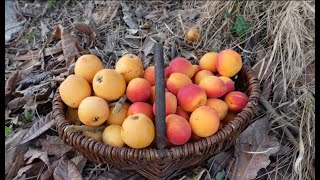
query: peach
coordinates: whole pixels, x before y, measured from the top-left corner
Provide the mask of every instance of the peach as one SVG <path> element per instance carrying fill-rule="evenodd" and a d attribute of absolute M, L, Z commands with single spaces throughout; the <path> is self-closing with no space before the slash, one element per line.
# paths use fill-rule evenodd
<path fill-rule="evenodd" d="M 191 126 L 192 132 L 196 135 L 200 137 L 208 137 L 216 133 L 218 130 L 220 123 L 219 115 L 218 114 L 215 110 L 208 106 L 201 106 L 192 112 L 192 113 L 189 120 Z"/>
<path fill-rule="evenodd" d="M 147 68 L 146 68 L 144 72 L 143 77 L 145 79 L 149 82 L 151 86 L 154 86 L 155 84 L 155 66 L 151 66 Z"/>
<path fill-rule="evenodd" d="M 208 99 L 206 105 L 209 106 L 214 109 L 218 113 L 220 121 L 221 120 L 223 120 L 227 114 L 228 110 L 228 106 L 227 103 L 220 99 Z"/>
<path fill-rule="evenodd" d="M 183 86 L 180 90 L 177 96 L 178 102 L 182 109 L 188 112 L 192 112 L 193 111 L 197 108 L 201 106 L 206 104 L 207 98 L 207 96 L 205 92 L 202 88 L 197 85 L 193 84 L 190 84 Z"/>
<path fill-rule="evenodd" d="M 121 136 L 121 126 L 119 125 L 108 125 L 104 130 L 102 134 L 102 139 L 103 143 L 113 147 L 117 147 L 121 148 L 125 146 L 125 142 L 123 140 Z"/>
<path fill-rule="evenodd" d="M 126 94 L 128 99 L 132 102 L 143 102 L 148 100 L 150 96 L 151 92 L 151 87 L 150 83 L 146 80 L 142 78 L 133 78 L 129 83 L 127 87 Z"/>
<path fill-rule="evenodd" d="M 136 102 L 131 105 L 130 106 L 127 113 L 127 116 L 133 115 L 138 113 L 142 113 L 149 117 L 152 120 L 154 120 L 153 108 L 152 105 L 149 104 L 144 102 Z"/>
<path fill-rule="evenodd" d="M 247 105 L 248 101 L 249 100 L 247 95 L 239 91 L 234 91 L 232 92 L 231 92 L 225 96 L 224 101 L 228 104 L 229 110 L 235 112 L 239 112 Z"/>
<path fill-rule="evenodd" d="M 226 94 L 227 94 L 235 90 L 235 85 L 233 84 L 235 84 L 233 80 L 232 80 L 228 77 L 224 76 L 220 76 L 220 78 L 218 75 L 219 78 L 223 80 L 225 84 L 227 89 Z"/>
<path fill-rule="evenodd" d="M 182 57 L 178 57 L 174 59 L 170 62 L 169 69 L 170 73 L 172 73 L 177 72 L 182 73 L 186 75 L 190 78 L 192 78 L 194 74 L 194 69 L 191 63 L 186 59 Z"/>
<path fill-rule="evenodd" d="M 172 144 L 176 145 L 180 145 L 184 144 L 190 139 L 191 135 L 191 129 L 190 125 L 187 120 L 182 117 L 175 114 L 171 114 L 166 117 L 166 134 L 168 139 Z"/>
<path fill-rule="evenodd" d="M 195 76 L 194 80 L 195 84 L 199 85 L 200 81 L 206 77 L 208 76 L 212 76 L 213 74 L 211 71 L 207 70 L 202 70 L 198 72 Z"/>
<path fill-rule="evenodd" d="M 111 107 L 110 109 L 110 113 L 107 120 L 108 124 L 118 125 L 122 125 L 123 121 L 126 119 L 128 110 L 130 105 L 128 103 L 124 103 L 121 108 L 119 112 L 120 113 L 114 114 L 113 111 L 115 107 L 116 106 Z"/>
<path fill-rule="evenodd" d="M 167 115 L 176 113 L 177 105 L 177 99 L 175 95 L 169 92 L 165 92 L 165 101 L 166 115 L 167 117 Z M 155 116 L 156 113 L 156 105 L 154 102 L 153 107 L 153 112 Z"/>
<path fill-rule="evenodd" d="M 147 116 L 141 113 L 137 113 L 139 114 L 132 115 L 127 117 L 123 123 L 121 129 L 121 136 L 123 140 L 129 147 L 139 149 L 144 148 L 150 145 L 153 141 L 155 137 L 155 128 L 153 123 L 151 119 Z"/>
<path fill-rule="evenodd" d="M 221 51 L 218 55 L 216 65 L 217 71 L 223 76 L 232 77 L 234 76 L 241 70 L 242 66 L 242 60 L 240 54 L 230 49 L 229 49 Z"/>
<path fill-rule="evenodd" d="M 199 86 L 204 89 L 204 90 L 209 98 L 217 98 L 221 97 L 226 94 L 227 89 L 225 84 L 223 80 L 222 81 L 219 77 L 213 76 L 207 76 L 200 81 Z"/>
<path fill-rule="evenodd" d="M 189 116 L 190 116 L 188 112 L 184 111 L 180 106 L 178 106 L 175 114 L 176 114 L 186 119 L 187 120 L 189 120 Z"/>
<path fill-rule="evenodd" d="M 154 103 L 156 98 L 155 91 L 155 86 L 152 86 L 151 88 L 150 101 L 152 105 Z M 166 93 L 168 91 L 166 87 L 165 90 Z"/>
<path fill-rule="evenodd" d="M 204 54 L 199 61 L 199 65 L 201 69 L 206 70 L 208 70 L 214 73 L 215 72 L 217 72 L 216 64 L 217 62 L 218 53 L 213 52 L 209 52 L 205 54 Z"/>
<path fill-rule="evenodd" d="M 194 75 L 198 73 L 201 69 L 199 65 L 193 65 L 194 71 Z"/>
<path fill-rule="evenodd" d="M 227 113 L 225 118 L 222 120 L 225 122 L 229 122 L 234 120 L 234 119 L 237 115 L 237 113 L 231 111 L 227 111 L 229 112 Z"/>
<path fill-rule="evenodd" d="M 177 95 L 179 91 L 183 86 L 188 84 L 192 84 L 192 80 L 186 75 L 181 73 L 172 73 L 168 79 L 166 83 L 166 86 L 169 92 L 174 93 L 172 94 Z"/>

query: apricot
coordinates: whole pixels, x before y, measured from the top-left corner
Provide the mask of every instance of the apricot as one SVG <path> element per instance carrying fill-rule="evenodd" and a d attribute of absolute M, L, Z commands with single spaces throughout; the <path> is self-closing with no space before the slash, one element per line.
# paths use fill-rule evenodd
<path fill-rule="evenodd" d="M 150 101 L 152 105 L 155 101 L 156 97 L 155 92 L 156 94 L 155 90 L 155 86 L 152 86 L 151 88 Z M 168 92 L 167 88 L 165 88 L 165 92 Z"/>
<path fill-rule="evenodd" d="M 154 120 L 153 108 L 152 105 L 149 104 L 144 102 L 136 102 L 132 104 L 131 104 L 128 110 L 127 115 L 128 116 L 140 113 L 142 113 L 149 117 L 152 120 Z"/>
<path fill-rule="evenodd" d="M 81 122 L 86 125 L 91 126 L 98 126 L 104 123 L 107 119 L 109 115 L 109 107 L 106 101 L 103 99 L 99 97 L 95 96 L 91 96 L 86 98 L 80 103 L 78 110 L 78 115 Z"/>
<path fill-rule="evenodd" d="M 234 119 L 237 115 L 237 113 L 230 111 L 228 111 L 224 119 L 223 120 L 223 121 L 228 122 L 235 120 Z"/>
<path fill-rule="evenodd" d="M 176 114 L 186 119 L 187 120 L 189 120 L 189 116 L 190 116 L 188 112 L 184 111 L 180 106 L 178 106 L 175 114 Z"/>
<path fill-rule="evenodd" d="M 195 84 L 199 85 L 200 81 L 206 77 L 208 76 L 212 76 L 213 74 L 211 71 L 207 70 L 202 70 L 198 72 L 195 76 L 194 80 Z"/>
<path fill-rule="evenodd" d="M 235 90 L 235 85 L 233 84 L 235 84 L 233 80 L 232 81 L 229 77 L 223 76 L 218 77 L 223 80 L 226 86 L 227 90 L 226 89 L 226 94 L 227 94 Z"/>
<path fill-rule="evenodd" d="M 207 96 L 205 92 L 202 88 L 197 85 L 193 84 L 190 84 L 183 86 L 180 90 L 177 96 L 178 102 L 178 103 L 182 109 L 188 112 L 192 112 L 193 111 L 197 108 L 206 104 L 207 98 Z"/>
<path fill-rule="evenodd" d="M 70 75 L 61 83 L 59 87 L 59 91 L 62 101 L 68 106 L 74 108 L 78 108 L 82 100 L 91 95 L 91 89 L 89 84 L 84 78 L 71 74 L 73 75 Z"/>
<path fill-rule="evenodd" d="M 177 105 L 177 99 L 175 95 L 169 92 L 165 92 L 165 101 L 166 115 L 167 117 L 167 115 L 176 113 Z M 156 103 L 154 103 L 153 106 L 153 112 L 155 116 L 156 113 Z"/>
<path fill-rule="evenodd" d="M 170 68 L 168 67 L 167 66 L 164 70 L 164 73 L 165 79 L 168 79 L 171 74 Z"/>
<path fill-rule="evenodd" d="M 208 106 L 214 109 L 218 113 L 220 121 L 221 120 L 223 120 L 227 114 L 228 110 L 228 106 L 227 103 L 220 99 L 208 99 L 206 105 L 207 106 Z"/>
<path fill-rule="evenodd" d="M 96 95 L 108 101 L 113 101 L 119 99 L 125 92 L 126 88 L 126 84 L 124 79 L 118 72 L 113 69 L 102 69 L 95 74 L 92 85 L 94 91 Z"/>
<path fill-rule="evenodd" d="M 194 28 L 190 28 L 187 32 L 185 37 L 187 41 L 187 42 L 192 43 L 197 42 L 200 36 L 200 31 L 198 29 Z"/>
<path fill-rule="evenodd" d="M 189 122 L 191 126 L 192 132 L 196 135 L 200 137 L 208 137 L 216 133 L 218 130 L 220 123 L 219 115 L 218 114 L 215 110 L 208 106 L 202 106 L 193 111 L 190 117 Z"/>
<path fill-rule="evenodd" d="M 155 128 L 153 123 L 151 119 L 147 116 L 141 113 L 139 113 L 127 117 L 123 123 L 121 129 L 121 136 L 125 143 L 126 144 L 130 147 L 139 149 L 144 148 L 148 146 L 153 142 L 155 135 Z"/>
<path fill-rule="evenodd" d="M 179 72 L 177 73 L 182 73 L 186 75 L 190 78 L 192 78 L 194 74 L 194 69 L 191 63 L 186 59 L 182 57 L 177 57 L 171 61 L 169 65 L 169 69 L 170 73 Z"/>
<path fill-rule="evenodd" d="M 115 147 L 121 148 L 125 146 L 125 143 L 121 136 L 121 126 L 119 125 L 108 125 L 104 130 L 102 134 L 102 139 L 103 143 L 110 146 Z"/>
<path fill-rule="evenodd" d="M 225 84 L 223 80 L 222 81 L 219 77 L 213 76 L 209 76 L 205 77 L 200 81 L 199 86 L 204 89 L 204 90 L 209 98 L 217 98 L 221 97 L 226 94 L 227 89 Z"/>
<path fill-rule="evenodd" d="M 68 122 L 69 123 L 73 125 L 81 125 L 81 121 L 79 119 L 78 114 L 78 110 L 79 109 L 75 108 L 68 107 L 67 110 L 66 115 L 66 119 Z"/>
<path fill-rule="evenodd" d="M 145 79 L 149 82 L 151 86 L 154 86 L 155 84 L 155 66 L 151 66 L 147 68 L 146 68 L 144 72 L 143 77 Z"/>
<path fill-rule="evenodd" d="M 127 98 L 132 102 L 144 102 L 148 100 L 150 96 L 151 92 L 151 87 L 150 83 L 146 80 L 142 78 L 133 78 L 129 83 L 127 87 L 126 94 Z"/>
<path fill-rule="evenodd" d="M 87 82 L 91 84 L 95 74 L 100 70 L 104 68 L 102 63 L 100 59 L 96 56 L 92 54 L 87 54 L 79 57 L 76 62 L 74 67 L 74 71 L 75 75 L 83 77 Z"/>
<path fill-rule="evenodd" d="M 194 71 L 194 75 L 197 74 L 200 70 L 201 72 L 201 69 L 199 65 L 193 65 Z"/>
<path fill-rule="evenodd" d="M 102 139 L 102 131 L 100 130 L 94 130 L 92 131 L 83 131 L 82 134 L 87 137 L 94 139 L 96 141 L 100 141 L 101 143 Z"/>
<path fill-rule="evenodd" d="M 184 144 L 190 139 L 191 135 L 191 129 L 190 125 L 187 120 L 182 117 L 175 114 L 171 114 L 166 117 L 166 135 L 168 139 L 172 144 L 176 145 L 180 145 Z"/>
<path fill-rule="evenodd" d="M 166 83 L 166 86 L 169 92 L 174 93 L 172 94 L 177 95 L 179 91 L 183 86 L 188 84 L 192 84 L 192 80 L 186 75 L 181 73 L 172 73 L 168 79 Z"/>
<path fill-rule="evenodd" d="M 241 70 L 242 66 L 242 60 L 240 54 L 230 49 L 229 49 L 221 51 L 218 55 L 216 65 L 217 71 L 223 76 L 232 77 L 234 76 Z"/>
<path fill-rule="evenodd" d="M 247 95 L 239 91 L 234 91 L 229 93 L 225 96 L 224 100 L 228 105 L 230 111 L 237 112 L 241 112 L 242 110 L 247 104 L 249 100 Z"/>
<path fill-rule="evenodd" d="M 113 113 L 113 111 L 115 107 L 115 106 L 110 107 L 110 113 L 107 120 L 108 124 L 113 125 L 122 125 L 123 121 L 126 119 L 128 110 L 130 105 L 128 104 L 130 103 L 124 103 L 121 108 L 119 112 L 116 114 Z"/>
<path fill-rule="evenodd" d="M 208 70 L 214 73 L 217 72 L 216 64 L 217 62 L 218 53 L 213 52 L 209 52 L 205 54 L 204 54 L 199 61 L 199 65 L 202 70 Z"/>
<path fill-rule="evenodd" d="M 122 56 L 117 62 L 115 66 L 115 70 L 123 76 L 127 84 L 128 83 L 132 80 L 132 79 L 140 77 L 144 76 L 143 75 L 143 65 L 140 58 L 137 56 L 133 54 L 127 54 L 123 56 Z"/>

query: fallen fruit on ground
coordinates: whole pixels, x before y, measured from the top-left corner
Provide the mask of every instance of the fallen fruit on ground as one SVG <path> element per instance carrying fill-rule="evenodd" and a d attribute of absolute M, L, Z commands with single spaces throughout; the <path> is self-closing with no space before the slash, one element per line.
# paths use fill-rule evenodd
<path fill-rule="evenodd" d="M 178 103 L 182 109 L 188 112 L 192 112 L 193 111 L 197 108 L 206 104 L 207 98 L 207 96 L 205 92 L 202 88 L 197 85 L 193 84 L 189 84 L 184 86 L 180 89 L 180 90 L 177 96 Z"/>
<path fill-rule="evenodd" d="M 208 137 L 216 133 L 218 130 L 220 123 L 220 121 L 218 113 L 210 107 L 208 106 L 202 106 L 193 111 L 190 117 L 189 122 L 191 126 L 192 132 L 196 135 L 200 137 Z"/>
<path fill-rule="evenodd" d="M 249 100 L 247 95 L 239 91 L 234 91 L 232 92 L 231 92 L 225 96 L 224 100 L 228 105 L 230 111 L 237 112 L 241 112 L 242 110 L 247 104 Z"/>
<path fill-rule="evenodd" d="M 199 86 L 204 89 L 204 90 L 209 98 L 217 98 L 221 97 L 226 94 L 227 89 L 225 84 L 219 77 L 213 76 L 209 76 L 205 77 L 200 81 Z"/>
<path fill-rule="evenodd" d="M 125 142 L 123 140 L 121 136 L 121 126 L 119 125 L 108 125 L 104 130 L 102 134 L 102 139 L 103 143 L 104 143 L 110 146 L 115 147 L 121 148 L 125 146 Z"/>
<path fill-rule="evenodd" d="M 155 135 L 155 128 L 153 123 L 151 119 L 147 116 L 141 113 L 137 113 L 139 114 L 132 115 L 127 117 L 123 123 L 121 129 L 121 136 L 125 143 L 126 144 L 130 147 L 139 149 L 144 148 L 148 146 L 153 142 Z"/>
<path fill-rule="evenodd" d="M 172 114 L 176 113 L 177 105 L 177 99 L 175 95 L 169 92 L 165 92 L 165 102 L 166 100 L 165 104 L 166 116 L 170 114 Z M 153 112 L 155 116 L 156 113 L 156 103 L 154 103 L 153 106 Z"/>
<path fill-rule="evenodd" d="M 227 103 L 220 99 L 215 99 L 211 98 L 213 99 L 208 99 L 206 105 L 207 106 L 211 107 L 213 109 L 218 113 L 220 121 L 221 120 L 223 120 L 227 114 L 228 110 L 228 106 Z"/>
<path fill-rule="evenodd" d="M 155 84 L 155 66 L 149 66 L 151 67 L 147 67 L 144 72 L 143 77 L 145 79 L 149 82 L 151 86 L 154 86 Z"/>
<path fill-rule="evenodd" d="M 194 69 L 191 63 L 186 59 L 182 57 L 177 57 L 170 62 L 169 67 L 169 72 L 172 73 L 182 73 L 186 75 L 190 78 L 192 78 L 194 74 Z"/>
<path fill-rule="evenodd" d="M 203 70 L 199 71 L 195 76 L 194 81 L 195 84 L 199 85 L 200 81 L 206 77 L 209 76 L 213 76 L 213 73 L 211 71 L 207 70 Z"/>
<path fill-rule="evenodd" d="M 150 97 L 151 91 L 151 87 L 150 83 L 146 80 L 142 78 L 134 78 L 129 82 L 127 87 L 126 94 L 127 98 L 132 102 L 146 102 Z"/>
<path fill-rule="evenodd" d="M 229 77 L 233 77 L 234 76 L 241 70 L 242 66 L 242 60 L 240 54 L 239 54 L 233 50 L 229 49 L 227 49 L 222 51 L 218 54 L 216 66 L 218 71 L 220 75 Z"/>
<path fill-rule="evenodd" d="M 115 70 L 123 76 L 127 84 L 128 83 L 132 80 L 132 79 L 140 77 L 144 76 L 143 75 L 143 65 L 140 58 L 137 56 L 133 54 L 127 54 L 123 56 L 122 56 L 117 62 L 115 66 Z"/>
<path fill-rule="evenodd" d="M 102 130 L 96 130 L 92 131 L 83 131 L 82 134 L 87 137 L 94 139 L 96 141 L 102 141 Z"/>
<path fill-rule="evenodd" d="M 217 72 L 216 64 L 217 62 L 218 53 L 213 52 L 209 52 L 205 54 L 200 58 L 199 63 L 199 65 L 202 70 L 208 70 L 212 72 L 213 73 Z"/>
<path fill-rule="evenodd" d="M 123 121 L 126 119 L 128 110 L 130 105 L 128 104 L 130 103 L 125 102 L 122 106 L 119 112 L 120 113 L 114 114 L 113 111 L 115 107 L 115 106 L 110 107 L 110 111 L 107 121 L 108 124 L 113 125 L 122 125 Z"/>
<path fill-rule="evenodd" d="M 187 42 L 193 43 L 198 41 L 200 36 L 200 31 L 198 29 L 194 28 L 190 28 L 187 32 L 186 34 L 186 38 Z"/>
<path fill-rule="evenodd" d="M 75 65 L 74 69 L 75 75 L 83 77 L 87 82 L 91 84 L 95 74 L 100 70 L 103 69 L 103 65 L 100 59 L 96 56 L 92 54 L 87 54 L 79 57 L 76 62 Z"/>
<path fill-rule="evenodd" d="M 171 114 L 166 117 L 166 134 L 168 139 L 172 144 L 176 145 L 180 145 L 184 144 L 190 139 L 191 135 L 191 129 L 190 125 L 187 120 L 182 117 L 175 114 Z"/>
<path fill-rule="evenodd" d="M 78 108 L 82 100 L 91 95 L 91 88 L 88 82 L 83 78 L 72 74 L 73 75 L 70 75 L 60 84 L 59 91 L 62 101 L 68 106 L 74 108 Z"/>
<path fill-rule="evenodd" d="M 78 110 L 78 115 L 81 122 L 86 125 L 91 126 L 98 126 L 104 123 L 107 119 L 109 115 L 109 107 L 106 101 L 103 99 L 99 97 L 95 96 L 91 96 L 86 98 L 80 103 Z"/>
<path fill-rule="evenodd" d="M 127 115 L 128 116 L 134 115 L 135 114 L 142 113 L 149 117 L 152 120 L 154 120 L 153 108 L 152 105 L 149 104 L 145 102 L 136 102 L 132 104 L 131 104 L 128 110 Z"/>
<path fill-rule="evenodd" d="M 172 73 L 168 79 L 167 78 L 166 86 L 169 92 L 174 93 L 172 94 L 177 95 L 179 91 L 183 86 L 188 84 L 192 84 L 192 80 L 186 75 L 181 73 Z"/>
<path fill-rule="evenodd" d="M 123 77 L 117 72 L 113 69 L 102 69 L 95 74 L 94 79 L 92 84 L 95 95 L 100 97 L 108 101 L 113 101 L 118 99 L 125 93 L 126 89 L 126 83 Z"/>

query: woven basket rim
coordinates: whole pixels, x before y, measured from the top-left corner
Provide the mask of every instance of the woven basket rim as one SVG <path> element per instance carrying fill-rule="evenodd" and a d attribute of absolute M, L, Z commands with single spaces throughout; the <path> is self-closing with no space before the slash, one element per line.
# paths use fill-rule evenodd
<path fill-rule="evenodd" d="M 188 142 L 185 144 L 179 146 L 175 146 L 161 150 L 155 148 L 133 149 L 135 148 L 125 147 L 121 148 L 108 146 L 102 142 L 96 141 L 77 132 L 66 132 L 67 140 L 68 142 L 68 138 L 74 138 L 80 141 L 90 142 L 88 143 L 80 143 L 79 147 L 80 146 L 85 149 L 92 152 L 96 149 L 99 149 L 98 154 L 101 155 L 109 155 L 113 157 L 115 156 L 124 160 L 132 160 L 134 155 L 134 159 L 147 159 L 147 161 L 158 160 L 164 159 L 169 157 L 173 159 L 176 159 L 192 155 L 193 154 L 200 153 L 209 146 L 215 145 L 227 137 L 232 133 L 232 130 L 237 130 L 244 124 L 241 120 L 242 117 L 245 117 L 249 114 L 253 114 L 257 106 L 260 94 L 259 83 L 252 70 L 245 66 L 244 65 L 240 71 L 245 71 L 246 76 L 247 74 L 248 83 L 252 84 L 252 88 L 250 88 L 248 94 L 249 101 L 245 107 L 242 111 L 238 113 L 234 120 L 230 122 L 221 129 L 216 133 L 210 137 L 202 138 L 198 141 L 194 142 Z M 57 130 L 63 133 L 65 129 L 69 124 L 66 119 L 64 110 L 54 105 L 58 104 L 63 103 L 59 94 L 59 90 L 58 88 L 54 96 L 53 105 L 53 117 L 56 121 L 57 126 Z M 57 121 L 60 121 L 59 126 Z M 116 151 L 119 153 L 112 153 Z M 197 149 L 195 147 L 201 147 Z"/>

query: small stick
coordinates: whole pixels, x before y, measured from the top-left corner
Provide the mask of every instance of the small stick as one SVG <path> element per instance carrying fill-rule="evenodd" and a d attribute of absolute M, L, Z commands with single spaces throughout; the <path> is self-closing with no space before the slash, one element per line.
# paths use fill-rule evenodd
<path fill-rule="evenodd" d="M 119 101 L 115 104 L 115 108 L 114 108 L 112 113 L 114 114 L 118 114 L 120 111 L 122 107 L 122 106 L 125 102 L 127 98 L 125 94 L 118 100 Z"/>
<path fill-rule="evenodd" d="M 64 131 L 67 132 L 75 132 L 82 131 L 80 132 L 85 131 L 91 131 L 103 129 L 107 126 L 99 126 L 95 127 L 83 125 L 81 126 L 74 125 L 70 125 L 66 127 Z"/>

